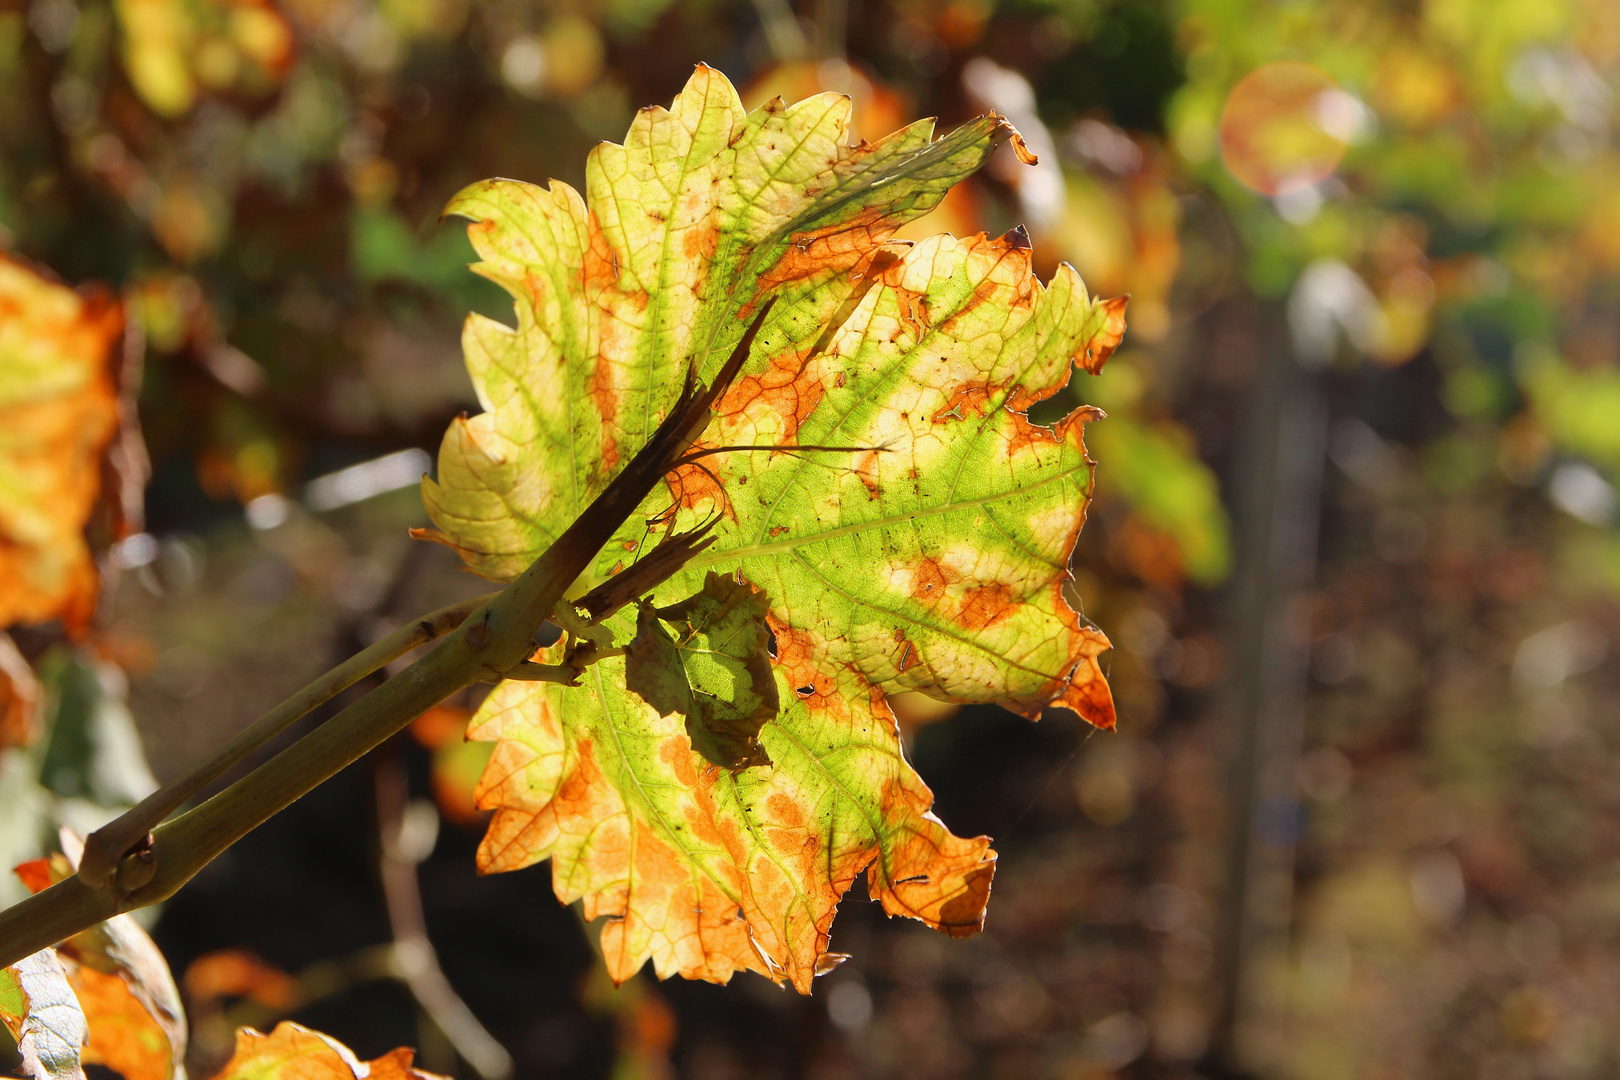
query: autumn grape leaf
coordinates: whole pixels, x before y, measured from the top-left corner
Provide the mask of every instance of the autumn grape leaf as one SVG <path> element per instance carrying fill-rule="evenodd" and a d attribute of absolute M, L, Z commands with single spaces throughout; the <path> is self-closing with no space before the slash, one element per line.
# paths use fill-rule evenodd
<path fill-rule="evenodd" d="M 411 1067 L 415 1052 L 402 1047 L 369 1062 L 360 1062 L 350 1049 L 331 1037 L 284 1020 L 268 1036 L 246 1026 L 237 1030 L 234 1055 L 214 1080 L 443 1080 L 437 1076 Z"/>
<path fill-rule="evenodd" d="M 44 949 L 0 971 L 0 1020 L 15 1039 L 25 1072 L 36 1080 L 85 1080 L 80 1063 L 86 1036 L 86 1020 L 55 950 Z"/>
<path fill-rule="evenodd" d="M 88 1025 L 89 1037 L 81 1055 L 84 1063 L 108 1066 L 127 1080 L 183 1080 L 187 1032 L 183 1006 L 167 964 L 151 937 L 128 915 L 119 915 L 67 939 L 57 947 L 62 968 Z M 36 893 L 74 874 L 74 863 L 61 853 L 17 866 L 16 872 L 32 892 Z"/>
<path fill-rule="evenodd" d="M 659 537 L 712 525 L 712 541 L 653 591 L 657 606 L 699 593 L 710 569 L 733 575 L 767 596 L 781 711 L 757 733 L 770 765 L 717 770 L 695 749 L 682 721 L 627 689 L 624 659 L 609 656 L 587 668 L 580 687 L 506 681 L 484 703 L 468 735 L 498 742 L 479 788 L 480 805 L 496 811 L 478 856 L 485 873 L 551 860 L 555 893 L 605 921 L 601 939 L 610 974 L 623 981 L 650 958 L 658 973 L 723 981 L 745 968 L 808 990 L 812 977 L 837 962 L 827 938 L 836 903 L 861 871 L 885 909 L 959 936 L 981 927 L 995 859 L 987 838 L 956 838 L 929 811 L 933 796 L 904 759 L 886 694 L 917 689 L 953 701 L 1003 702 L 1032 717 L 1054 703 L 1110 727 L 1114 708 L 1096 659 L 1109 643 L 1070 606 L 1062 593 L 1093 480 L 1081 433 L 1097 411 L 1080 408 L 1053 429 L 1031 423 L 1023 410 L 1066 386 L 1073 364 L 1097 371 L 1123 334 L 1123 301 L 1092 301 L 1072 267 L 1039 284 L 1024 233 L 895 244 L 893 230 L 925 213 L 1015 131 L 991 115 L 937 138 L 926 120 L 873 143 L 847 146 L 848 100 L 831 94 L 745 112 L 724 76 L 701 66 L 671 107 L 641 110 L 623 146 L 602 144 L 587 159 L 585 199 L 568 187 L 487 180 L 452 199 L 482 260 L 475 268 L 514 295 L 517 328 L 472 315 L 463 340 L 485 413 L 452 424 L 424 496 L 437 532 L 476 572 L 501 581 L 517 575 L 573 521 L 667 413 L 689 368 L 714 373 L 768 298 L 775 300 L 740 376 L 720 401 L 695 453 L 605 547 L 580 592 L 637 563 Z M 636 617 L 629 607 L 604 622 L 619 643 L 634 639 Z M 534 657 L 560 663 L 564 642 Z"/>
<path fill-rule="evenodd" d="M 124 318 L 119 303 L 99 293 L 84 295 L 44 278 L 25 265 L 0 255 L 0 626 L 60 618 L 70 630 L 84 629 L 95 606 L 99 578 L 83 533 L 101 489 L 101 458 L 119 428 L 119 403 L 115 373 Z"/>
<path fill-rule="evenodd" d="M 757 737 L 764 722 L 775 717 L 781 705 L 768 651 L 768 600 L 746 584 L 710 571 L 699 593 L 663 609 L 646 602 L 639 606 L 635 637 L 625 649 L 626 686 L 665 716 L 680 712 L 693 748 L 711 763 L 733 770 L 772 763 Z M 663 627 L 664 622 L 676 630 L 674 636 Z"/>

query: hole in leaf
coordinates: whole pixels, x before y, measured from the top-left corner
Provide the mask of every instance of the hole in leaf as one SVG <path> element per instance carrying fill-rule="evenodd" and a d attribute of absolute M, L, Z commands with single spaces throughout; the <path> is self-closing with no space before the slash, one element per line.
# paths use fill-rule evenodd
<path fill-rule="evenodd" d="M 777 658 L 777 639 L 773 630 L 767 629 L 768 640 L 767 641 L 767 650 L 769 655 L 773 660 Z"/>
<path fill-rule="evenodd" d="M 805 698 L 811 696 L 815 693 L 815 687 L 806 685 L 808 686 L 797 687 L 796 692 L 801 698 Z"/>

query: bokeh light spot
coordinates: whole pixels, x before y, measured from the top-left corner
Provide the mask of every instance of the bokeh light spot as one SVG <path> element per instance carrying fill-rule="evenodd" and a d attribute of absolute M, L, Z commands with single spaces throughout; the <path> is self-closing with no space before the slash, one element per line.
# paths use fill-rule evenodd
<path fill-rule="evenodd" d="M 1264 65 L 1243 78 L 1232 88 L 1225 102 L 1218 135 L 1224 164 L 1236 179 L 1253 190 L 1272 196 L 1306 188 L 1330 176 L 1344 156 L 1351 133 L 1339 119 L 1337 106 L 1348 97 L 1325 72 L 1309 64 L 1290 61 Z"/>

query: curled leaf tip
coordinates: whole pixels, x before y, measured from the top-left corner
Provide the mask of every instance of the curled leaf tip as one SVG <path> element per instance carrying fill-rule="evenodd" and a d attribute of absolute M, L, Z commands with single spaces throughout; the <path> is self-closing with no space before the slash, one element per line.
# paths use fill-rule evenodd
<path fill-rule="evenodd" d="M 990 115 L 997 136 L 1008 140 L 1016 156 L 1021 163 L 1028 166 L 1034 166 L 1039 164 L 1038 156 L 1028 147 L 1022 135 L 1009 119 L 993 111 Z"/>

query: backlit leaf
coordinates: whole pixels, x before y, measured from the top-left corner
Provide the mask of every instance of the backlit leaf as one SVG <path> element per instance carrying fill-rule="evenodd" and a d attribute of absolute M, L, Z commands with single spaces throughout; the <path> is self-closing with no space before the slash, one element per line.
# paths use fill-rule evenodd
<path fill-rule="evenodd" d="M 68 982 L 64 966 L 53 949 L 44 949 L 0 971 L 0 1020 L 17 1042 L 25 1073 L 37 1080 L 84 1080 L 80 1060 L 86 1037 L 86 1018 Z"/>
<path fill-rule="evenodd" d="M 99 582 L 83 531 L 101 489 L 100 457 L 118 431 L 119 404 L 114 375 L 124 316 L 118 303 L 100 294 L 84 295 L 44 278 L 25 265 L 0 255 L 0 625 L 61 619 L 72 631 L 84 628 L 93 610 Z"/>
<path fill-rule="evenodd" d="M 581 590 L 631 566 L 662 536 L 713 522 L 713 541 L 654 591 L 657 606 L 699 593 L 710 569 L 738 577 L 767 596 L 781 711 L 757 735 L 770 764 L 722 771 L 696 752 L 683 722 L 628 690 L 622 657 L 591 665 L 580 688 L 507 681 L 487 699 L 469 734 L 498 744 L 479 789 L 480 805 L 496 810 L 479 856 L 486 873 L 552 859 L 556 894 L 607 920 L 601 939 L 610 974 L 622 981 L 651 958 L 658 973 L 721 981 L 746 968 L 806 989 L 828 960 L 828 933 L 837 901 L 863 869 L 883 906 L 957 936 L 981 927 L 995 859 L 987 838 L 956 838 L 929 811 L 933 796 L 904 759 L 886 694 L 917 689 L 950 701 L 1002 702 L 1032 717 L 1054 703 L 1111 727 L 1113 705 L 1095 658 L 1109 646 L 1062 595 L 1093 478 L 1081 437 L 1096 410 L 1078 409 L 1053 429 L 1032 424 L 1022 410 L 1063 388 L 1074 364 L 1097 371 L 1123 333 L 1123 301 L 1092 301 L 1072 267 L 1039 284 L 1024 233 L 892 244 L 893 230 L 926 212 L 1014 132 L 989 116 L 936 139 L 924 121 L 871 144 L 847 145 L 848 100 L 829 94 L 745 113 L 724 77 L 701 67 L 670 109 L 643 109 L 622 146 L 601 144 L 587 161 L 586 194 L 501 180 L 474 185 L 452 200 L 483 260 L 476 268 L 515 296 L 517 329 L 473 315 L 463 341 L 485 414 L 452 424 L 424 497 L 438 532 L 477 572 L 501 581 L 520 573 L 586 506 L 664 417 L 689 366 L 712 375 L 768 295 L 776 299 L 742 375 L 720 401 L 698 448 L 721 451 L 678 468 L 602 552 Z M 634 639 L 637 617 L 628 608 L 605 622 L 619 643 Z M 535 658 L 560 663 L 562 644 Z"/>
<path fill-rule="evenodd" d="M 436 1075 L 413 1068 L 414 1051 L 402 1047 L 369 1062 L 360 1062 L 348 1048 L 331 1037 L 290 1022 L 281 1022 L 268 1036 L 250 1028 L 237 1029 L 235 1054 L 214 1080 L 437 1080 Z"/>

